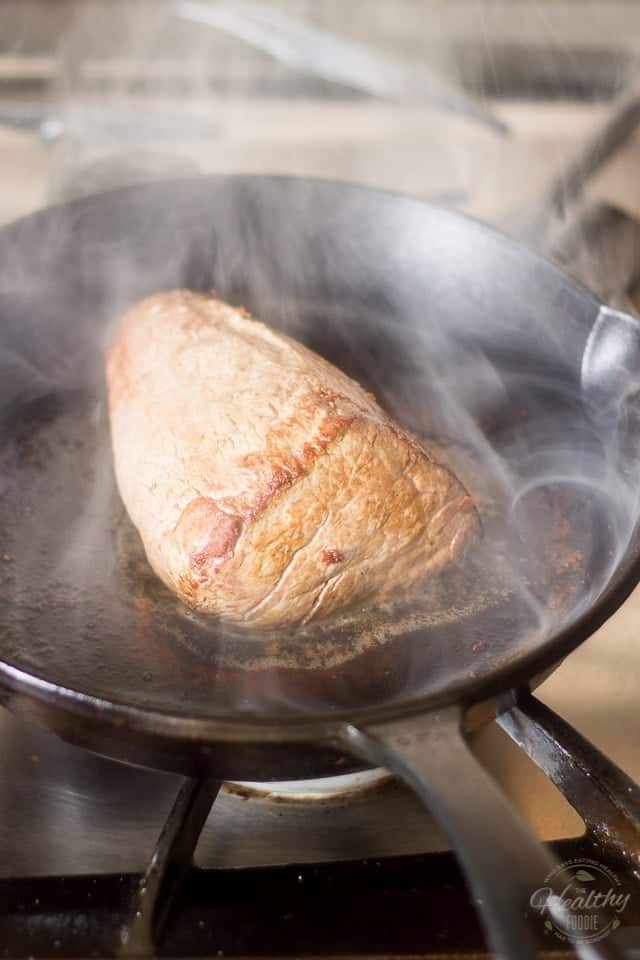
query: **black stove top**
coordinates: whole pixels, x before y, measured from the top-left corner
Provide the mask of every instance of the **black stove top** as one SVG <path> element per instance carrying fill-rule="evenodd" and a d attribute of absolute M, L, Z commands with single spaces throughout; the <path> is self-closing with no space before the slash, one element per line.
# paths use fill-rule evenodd
<path fill-rule="evenodd" d="M 195 865 L 183 870 L 185 857 L 174 856 L 182 836 L 191 833 L 182 852 L 188 856 L 218 785 L 187 784 L 181 818 L 169 820 L 163 838 L 175 841 L 161 871 L 148 864 L 183 780 L 176 776 L 125 766 L 64 744 L 0 711 L 0 957 L 111 957 L 153 953 L 173 957 L 321 956 L 342 957 L 457 957 L 489 956 L 475 906 L 445 839 L 411 793 L 393 780 L 335 795 L 327 785 L 302 788 L 316 797 L 312 803 L 293 793 L 226 785 L 217 795 L 195 853 Z M 588 285 L 605 301 L 628 309 L 640 295 L 640 224 L 612 205 L 580 204 L 583 185 L 632 137 L 640 118 L 639 102 L 631 97 L 613 119 L 606 134 L 557 181 L 547 197 L 553 222 L 542 238 L 535 222 L 528 238 Z M 608 786 L 598 757 L 544 741 L 513 722 L 508 734 L 537 759 L 546 752 L 545 769 L 586 820 L 586 834 L 552 842 L 553 851 L 561 862 L 594 860 L 613 872 L 630 897 L 622 925 L 611 936 L 628 957 L 640 957 L 640 894 L 637 823 L 606 801 L 585 802 L 590 778 Z M 468 50 L 461 59 L 463 79 L 469 88 L 513 96 L 531 94 L 535 67 L 538 96 L 547 97 L 554 89 L 588 99 L 619 90 L 622 71 L 619 53 L 592 48 L 586 58 L 557 56 L 573 73 L 559 85 L 548 61 L 510 42 L 489 65 Z M 536 927 L 538 946 L 544 956 L 571 955 L 543 922 Z M 73 185 L 59 186 L 59 197 L 83 192 L 82 178 L 74 167 Z M 294 79 L 290 85 L 297 95 L 317 93 L 317 84 Z M 504 88 L 501 71 L 527 78 L 523 87 Z M 147 884 L 152 909 L 147 917 L 141 892 Z M 577 208 L 567 220 L 565 204 Z M 629 52 L 622 67 L 635 61 Z M 513 232 L 527 232 L 519 222 Z"/>
<path fill-rule="evenodd" d="M 476 912 L 452 853 L 327 864 L 310 864 L 268 868 L 189 871 L 156 955 L 172 957 L 328 956 L 337 957 L 463 957 L 488 955 Z M 112 957 L 122 951 L 122 936 L 141 877 L 135 874 L 0 880 L 0 957 Z M 640 894 L 625 913 L 624 933 L 618 940 L 629 948 L 628 957 L 640 956 Z M 553 844 L 555 853 L 562 861 L 589 856 L 589 848 L 580 839 Z M 540 923 L 539 946 L 544 955 L 557 956 L 562 946 Z"/>
<path fill-rule="evenodd" d="M 456 861 L 411 793 L 393 781 L 381 780 L 338 793 L 322 795 L 316 783 L 314 800 L 302 793 L 287 793 L 274 784 L 271 796 L 248 785 L 236 785 L 219 794 L 217 783 L 191 781 L 120 764 L 67 745 L 2 713 L 0 771 L 3 860 L 0 867 L 0 957 L 128 957 L 156 955 L 177 957 L 262 956 L 489 956 L 475 906 Z M 620 889 L 629 892 L 622 925 L 612 935 L 627 957 L 640 956 L 639 825 L 633 814 L 637 788 L 582 739 L 531 699 L 522 713 L 516 704 L 499 722 L 542 765 L 581 814 L 586 824 L 585 834 L 550 845 L 559 861 L 587 863 L 612 872 Z M 280 855 L 300 859 L 267 866 L 219 866 L 214 868 L 190 865 L 191 849 L 207 819 L 209 857 L 198 847 L 193 863 L 211 862 L 212 836 L 225 845 L 225 828 L 239 818 L 246 832 L 246 864 L 256 859 L 256 834 L 276 818 L 290 846 L 279 846 L 277 832 L 270 835 Z M 563 946 L 541 920 L 533 928 L 541 955 L 558 956 Z M 432 852 L 384 855 L 393 848 L 394 825 L 419 848 Z M 310 837 L 326 855 L 333 848 L 335 859 L 315 861 Z M 152 859 L 151 850 L 166 816 L 166 822 Z M 262 806 L 253 820 L 242 811 Z M 348 856 L 360 847 L 363 856 Z M 592 778 L 594 790 L 584 786 Z"/>

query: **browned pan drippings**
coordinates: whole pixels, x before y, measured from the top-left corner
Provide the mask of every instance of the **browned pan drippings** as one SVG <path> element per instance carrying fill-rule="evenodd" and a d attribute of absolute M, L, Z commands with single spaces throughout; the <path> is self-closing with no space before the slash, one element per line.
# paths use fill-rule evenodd
<path fill-rule="evenodd" d="M 147 631 L 153 621 L 170 643 L 186 644 L 194 656 L 202 658 L 203 668 L 215 656 L 217 670 L 242 671 L 331 671 L 367 654 L 367 664 L 374 663 L 374 652 L 388 644 L 395 644 L 390 656 L 400 657 L 403 637 L 421 632 L 425 643 L 438 642 L 436 634 L 444 629 L 447 633 L 465 623 L 485 621 L 493 608 L 513 606 L 514 618 L 519 604 L 513 583 L 514 543 L 509 537 L 503 514 L 509 507 L 501 505 L 467 450 L 429 444 L 445 465 L 454 459 L 462 476 L 472 478 L 474 496 L 483 522 L 483 543 L 469 549 L 464 559 L 397 601 L 349 611 L 328 621 L 296 629 L 258 631 L 221 623 L 193 614 L 165 588 L 147 564 L 140 538 L 120 508 L 116 525 L 119 561 L 123 564 L 141 613 L 142 630 Z M 538 581 L 526 585 L 548 600 L 548 623 L 530 624 L 532 634 L 557 625 L 567 612 L 579 587 L 584 556 L 578 531 L 569 522 L 561 496 L 546 496 L 540 510 L 546 529 L 544 564 L 538 571 Z M 482 662 L 492 652 L 494 638 L 487 636 L 471 642 L 472 659 Z"/>
<path fill-rule="evenodd" d="M 534 644 L 564 620 L 585 597 L 584 580 L 592 549 L 588 505 L 572 495 L 539 491 L 533 508 L 543 537 L 535 544 L 517 539 L 508 504 L 491 486 L 469 450 L 450 446 L 439 451 L 468 483 L 478 504 L 484 529 L 483 538 L 461 562 L 394 605 L 351 611 L 332 621 L 294 630 L 251 633 L 193 615 L 162 584 L 147 564 L 140 540 L 119 499 L 113 480 L 104 397 L 70 397 L 30 404 L 13 422 L 3 449 L 3 471 L 17 481 L 11 493 L 16 524 L 0 545 L 13 559 L 2 564 L 0 588 L 12 604 L 4 642 L 16 664 L 43 671 L 63 685 L 82 677 L 85 688 L 102 696 L 206 713 L 319 711 L 398 700 L 407 695 L 423 695 L 458 676 L 482 676 Z M 26 630 L 33 639 L 30 647 L 22 641 Z M 42 503 L 47 522 L 33 507 Z M 32 590 L 33 577 L 39 582 L 36 597 Z"/>
<path fill-rule="evenodd" d="M 116 723 L 118 711 L 136 708 L 181 739 L 190 722 L 255 721 L 255 729 L 285 719 L 318 720 L 389 714 L 387 708 L 426 709 L 435 703 L 460 701 L 528 680 L 533 669 L 548 668 L 604 620 L 637 580 L 640 545 L 637 521 L 638 432 L 631 418 L 603 421 L 608 373 L 594 402 L 582 395 L 582 356 L 600 305 L 553 267 L 475 222 L 412 200 L 345 185 L 241 176 L 149 185 L 45 212 L 0 232 L 4 268 L 0 307 L 0 556 L 0 610 L 0 681 L 10 694 L 17 686 L 41 706 L 48 696 L 75 718 L 75 690 L 100 724 Z M 115 489 L 103 381 L 103 352 L 114 317 L 151 292 L 176 288 L 215 289 L 230 303 L 241 304 L 326 357 L 373 392 L 385 410 L 407 429 L 432 441 L 478 502 L 485 534 L 462 561 L 393 606 L 346 612 L 331 622 L 259 636 L 193 617 L 153 575 Z"/>

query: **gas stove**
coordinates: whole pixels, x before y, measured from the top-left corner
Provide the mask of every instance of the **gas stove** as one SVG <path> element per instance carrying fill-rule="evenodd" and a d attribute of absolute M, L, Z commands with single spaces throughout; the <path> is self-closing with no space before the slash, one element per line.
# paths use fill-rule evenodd
<path fill-rule="evenodd" d="M 414 102 L 393 103 L 342 91 L 316 77 L 293 84 L 256 54 L 236 60 L 224 46 L 225 64 L 235 63 L 232 84 L 199 75 L 178 65 L 185 42 L 195 43 L 184 22 L 172 52 L 170 80 L 147 89 L 149 64 L 134 48 L 125 63 L 112 49 L 123 4 L 114 17 L 102 57 L 86 56 L 78 73 L 78 49 L 92 23 L 87 4 L 63 4 L 62 25 L 48 13 L 52 34 L 69 37 L 65 74 L 44 37 L 30 54 L 2 56 L 4 126 L 0 126 L 0 220 L 4 222 L 56 201 L 144 179 L 209 172 L 297 173 L 351 180 L 414 194 L 469 212 L 537 245 L 611 304 L 640 309 L 640 138 L 636 100 L 613 102 L 621 83 L 615 71 L 631 75 L 640 29 L 636 12 L 621 20 L 620 4 L 592 5 L 593 26 L 572 26 L 563 4 L 551 16 L 553 43 L 564 44 L 567 54 L 544 62 L 571 66 L 571 78 L 554 85 L 533 45 L 518 43 L 513 11 L 491 18 L 492 51 L 499 77 L 515 77 L 511 87 L 500 84 L 474 46 L 462 3 L 443 17 L 456 43 L 471 52 L 460 75 L 468 88 L 490 90 L 490 110 L 512 131 L 508 137 Z M 185 795 L 181 777 L 125 765 L 84 751 L 0 710 L 0 957 L 73 957 L 136 954 L 126 930 L 134 928 L 141 884 L 161 833 L 192 831 L 203 824 L 193 863 L 176 888 L 156 952 L 168 956 L 467 956 L 484 953 L 485 945 L 473 905 L 446 840 L 413 794 L 382 771 L 294 784 L 226 784 L 220 789 L 200 784 L 200 795 Z M 640 655 L 636 640 L 640 597 L 637 593 L 536 692 L 634 780 L 640 781 L 640 713 L 636 710 Z M 472 740 L 474 750 L 543 841 L 552 843 L 561 861 L 590 857 L 582 818 L 516 742 L 523 737 L 506 723 L 486 726 Z M 390 18 L 382 12 L 372 23 L 326 3 L 323 26 L 339 27 L 379 44 Z M 623 930 L 630 956 L 640 955 L 640 889 L 630 867 L 626 878 L 636 889 Z M 412 3 L 400 4 L 391 46 L 396 53 L 416 22 Z M 606 149 L 580 153 L 580 147 L 612 116 Z M 596 34 L 609 15 L 626 68 Z M 528 214 L 540 210 L 541 197 L 547 201 L 543 232 Z M 541 949 L 557 955 L 558 944 L 541 938 Z M 533 4 L 521 4 L 521 17 L 534 17 Z M 518 48 L 529 71 L 516 69 Z M 585 71 L 575 69 L 575 42 Z"/>

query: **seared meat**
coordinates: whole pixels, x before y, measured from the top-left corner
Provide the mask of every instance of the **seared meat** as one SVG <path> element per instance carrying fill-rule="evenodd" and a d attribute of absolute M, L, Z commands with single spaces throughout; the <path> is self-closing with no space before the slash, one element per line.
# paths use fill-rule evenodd
<path fill-rule="evenodd" d="M 122 323 L 106 360 L 114 457 L 119 490 L 154 570 L 191 608 L 250 625 L 271 626 L 315 620 L 350 604 L 378 599 L 434 573 L 453 559 L 480 528 L 473 501 L 453 474 L 435 461 L 422 444 L 392 421 L 358 384 L 307 348 L 214 297 L 179 290 L 150 297 L 133 308 Z"/>

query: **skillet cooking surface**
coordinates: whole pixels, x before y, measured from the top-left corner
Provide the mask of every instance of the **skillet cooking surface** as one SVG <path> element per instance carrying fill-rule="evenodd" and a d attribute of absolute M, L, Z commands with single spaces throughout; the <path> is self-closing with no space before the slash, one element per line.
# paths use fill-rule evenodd
<path fill-rule="evenodd" d="M 623 444 L 609 442 L 580 391 L 580 358 L 598 308 L 593 300 L 550 267 L 479 225 L 412 200 L 334 184 L 261 178 L 210 179 L 129 189 L 43 212 L 0 233 L 3 264 L 0 312 L 0 660 L 81 693 L 178 715 L 283 719 L 293 716 L 327 717 L 437 695 L 517 664 L 591 607 L 633 544 L 635 513 Z M 215 290 L 316 349 L 361 381 L 398 420 L 434 445 L 476 496 L 484 527 L 483 540 L 455 567 L 393 608 L 355 610 L 330 623 L 297 631 L 250 636 L 195 617 L 151 573 L 114 486 L 101 354 L 122 311 L 143 295 L 178 286 Z"/>

